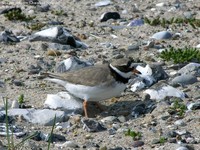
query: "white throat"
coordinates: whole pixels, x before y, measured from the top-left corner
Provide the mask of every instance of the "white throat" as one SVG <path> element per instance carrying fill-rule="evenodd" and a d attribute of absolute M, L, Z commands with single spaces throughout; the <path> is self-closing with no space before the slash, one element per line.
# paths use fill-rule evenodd
<path fill-rule="evenodd" d="M 124 78 L 130 78 L 132 74 L 132 72 L 128 72 L 126 73 L 122 72 L 118 69 L 110 64 L 109 64 L 111 68 L 115 71 L 121 76 Z"/>

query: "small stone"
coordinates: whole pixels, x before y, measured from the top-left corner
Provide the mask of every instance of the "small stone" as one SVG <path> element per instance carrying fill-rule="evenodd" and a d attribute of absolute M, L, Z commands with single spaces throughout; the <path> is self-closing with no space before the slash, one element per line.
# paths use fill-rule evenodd
<path fill-rule="evenodd" d="M 167 142 L 172 143 L 177 143 L 177 142 L 176 138 L 171 138 L 167 140 L 169 141 Z"/>
<path fill-rule="evenodd" d="M 172 84 L 174 85 L 178 84 L 185 85 L 192 84 L 198 81 L 197 79 L 198 78 L 192 75 L 182 75 L 177 77 L 176 77 L 172 80 Z"/>
<path fill-rule="evenodd" d="M 116 129 L 112 128 L 110 129 L 108 129 L 108 131 L 109 135 L 113 135 L 116 134 Z"/>
<path fill-rule="evenodd" d="M 154 34 L 153 35 L 151 38 L 159 40 L 164 39 L 168 39 L 172 38 L 172 34 L 168 31 L 160 31 L 162 32 L 158 32 Z"/>
<path fill-rule="evenodd" d="M 192 103 L 187 106 L 188 110 L 195 110 L 200 109 L 200 101 L 196 101 L 198 102 Z"/>
<path fill-rule="evenodd" d="M 128 46 L 127 50 L 128 48 L 128 51 L 132 51 L 139 50 L 139 45 L 137 43 L 136 45 L 132 45 Z"/>
<path fill-rule="evenodd" d="M 107 123 L 111 124 L 119 120 L 117 120 L 117 117 L 113 116 L 109 116 L 107 117 L 106 117 L 102 119 L 101 118 L 101 122 L 106 123 L 107 125 Z"/>
<path fill-rule="evenodd" d="M 136 118 L 137 118 L 141 115 L 145 113 L 145 104 L 140 104 L 136 106 L 132 109 L 132 111 L 131 115 L 135 117 Z"/>
<path fill-rule="evenodd" d="M 60 56 L 62 53 L 60 51 L 54 50 L 48 50 L 47 53 L 48 56 Z"/>
<path fill-rule="evenodd" d="M 158 139 L 153 139 L 151 143 L 154 144 L 159 144 L 160 142 L 160 140 Z"/>
<path fill-rule="evenodd" d="M 187 148 L 182 146 L 176 149 L 177 150 L 190 150 Z"/>
<path fill-rule="evenodd" d="M 109 0 L 102 0 L 104 1 L 97 2 L 95 5 L 95 7 L 101 7 L 106 6 L 111 4 L 113 3 Z"/>
<path fill-rule="evenodd" d="M 186 125 L 183 120 L 178 120 L 173 123 L 176 125 L 181 126 L 185 126 Z"/>
<path fill-rule="evenodd" d="M 134 141 L 133 144 L 134 149 L 136 147 L 140 147 L 144 145 L 144 142 L 142 141 Z"/>
<path fill-rule="evenodd" d="M 103 146 L 98 149 L 100 150 L 107 150 L 107 147 L 105 146 Z"/>
<path fill-rule="evenodd" d="M 24 83 L 22 81 L 18 80 L 15 79 L 13 82 L 14 85 L 17 86 L 24 86 Z"/>
<path fill-rule="evenodd" d="M 117 119 L 122 123 L 126 122 L 126 118 L 123 116 L 119 116 Z"/>
<path fill-rule="evenodd" d="M 65 143 L 61 144 L 55 144 L 55 146 L 61 148 L 61 149 L 66 148 L 79 148 L 78 144 L 74 143 L 76 142 L 70 141 L 66 141 Z"/>
<path fill-rule="evenodd" d="M 83 124 L 83 129 L 88 131 L 89 132 L 97 132 L 106 130 L 106 128 L 98 122 L 96 120 L 92 119 L 84 119 L 84 117 L 81 121 Z"/>

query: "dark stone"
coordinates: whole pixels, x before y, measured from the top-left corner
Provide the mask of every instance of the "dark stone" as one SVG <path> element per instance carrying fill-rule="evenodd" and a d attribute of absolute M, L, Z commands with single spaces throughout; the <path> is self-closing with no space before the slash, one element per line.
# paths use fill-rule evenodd
<path fill-rule="evenodd" d="M 14 80 L 12 83 L 16 86 L 24 86 L 24 83 L 23 82 L 18 80 Z"/>
<path fill-rule="evenodd" d="M 145 113 L 145 104 L 138 104 L 140 105 L 136 105 L 132 110 L 132 111 L 131 115 L 135 117 L 136 118 L 141 115 Z"/>
<path fill-rule="evenodd" d="M 133 147 L 140 147 L 144 145 L 144 142 L 142 141 L 134 141 L 133 143 Z"/>
<path fill-rule="evenodd" d="M 108 13 L 104 13 L 101 17 L 101 20 L 99 21 L 104 22 L 110 19 L 114 19 L 115 20 L 120 19 L 120 14 L 117 12 L 106 12 Z"/>
<path fill-rule="evenodd" d="M 106 128 L 100 124 L 100 123 L 95 120 L 91 119 L 82 119 L 81 121 L 83 124 L 83 129 L 87 130 L 89 132 L 97 132 L 106 130 Z"/>
<path fill-rule="evenodd" d="M 8 8 L 1 10 L 0 9 L 0 14 L 4 14 L 8 13 L 12 11 L 15 11 L 22 12 L 21 8 L 17 8 L 16 7 L 12 8 Z"/>

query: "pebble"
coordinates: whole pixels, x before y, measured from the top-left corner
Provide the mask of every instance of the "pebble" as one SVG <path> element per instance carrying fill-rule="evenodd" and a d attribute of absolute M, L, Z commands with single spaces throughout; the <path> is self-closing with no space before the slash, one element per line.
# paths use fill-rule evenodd
<path fill-rule="evenodd" d="M 113 116 L 110 116 L 106 117 L 102 119 L 101 118 L 101 122 L 102 122 L 106 124 L 111 124 L 117 121 L 118 121 L 117 117 Z"/>
<path fill-rule="evenodd" d="M 190 150 L 188 148 L 181 146 L 182 147 L 179 147 L 175 150 Z"/>
<path fill-rule="evenodd" d="M 24 83 L 22 81 L 15 79 L 16 80 L 12 81 L 15 86 L 24 86 Z"/>
<path fill-rule="evenodd" d="M 192 84 L 198 81 L 197 79 L 198 78 L 192 75 L 183 74 L 183 75 L 175 77 L 172 81 L 171 81 L 173 85 L 179 84 L 184 85 Z"/>
<path fill-rule="evenodd" d="M 60 56 L 62 53 L 60 51 L 54 50 L 48 50 L 47 53 L 48 56 Z"/>
<path fill-rule="evenodd" d="M 132 26 L 130 27 L 136 26 L 140 26 L 144 25 L 144 21 L 141 19 L 135 19 L 131 21 L 127 26 Z"/>
<path fill-rule="evenodd" d="M 181 126 L 185 126 L 187 124 L 182 120 L 178 120 L 173 123 L 176 125 Z"/>
<path fill-rule="evenodd" d="M 98 132 L 106 130 L 106 129 L 102 124 L 97 121 L 93 119 L 84 119 L 84 117 L 81 121 L 83 124 L 83 129 L 89 132 Z"/>
<path fill-rule="evenodd" d="M 133 45 L 128 46 L 127 50 L 130 51 L 134 51 L 139 50 L 139 45 L 137 44 Z"/>
<path fill-rule="evenodd" d="M 169 39 L 172 38 L 172 34 L 168 31 L 160 31 L 162 32 L 158 32 L 152 35 L 154 36 L 150 37 L 157 40 L 165 39 Z"/>
<path fill-rule="evenodd" d="M 189 104 L 188 106 L 187 104 L 187 109 L 190 110 L 195 110 L 200 109 L 200 101 L 197 101 L 197 102 Z"/>
<path fill-rule="evenodd" d="M 178 73 L 183 74 L 188 74 L 196 76 L 200 76 L 200 64 L 198 63 L 190 63 L 186 65 L 179 70 L 178 69 Z"/>
<path fill-rule="evenodd" d="M 60 62 L 59 63 L 56 68 L 56 71 L 60 73 L 61 73 L 73 70 L 77 70 L 85 67 L 91 66 L 94 64 L 88 61 L 84 61 L 74 56 L 73 56 Z"/>
<path fill-rule="evenodd" d="M 118 121 L 122 123 L 126 122 L 126 118 L 124 116 L 120 116 L 116 119 L 120 120 Z"/>
<path fill-rule="evenodd" d="M 144 142 L 142 141 L 134 141 L 133 144 L 134 149 L 136 147 L 140 147 L 144 145 Z"/>
<path fill-rule="evenodd" d="M 162 7 L 166 6 L 166 4 L 162 2 L 163 3 L 157 3 L 156 6 L 158 7 Z"/>
<path fill-rule="evenodd" d="M 67 148 L 79 148 L 78 144 L 74 143 L 76 142 L 70 141 L 66 141 L 66 142 L 62 144 L 58 144 L 58 143 L 54 145 L 57 147 L 62 148 L 60 149 Z"/>
<path fill-rule="evenodd" d="M 106 6 L 111 4 L 113 3 L 109 0 L 102 0 L 104 1 L 97 2 L 95 5 L 95 7 L 101 7 Z"/>
<path fill-rule="evenodd" d="M 145 114 L 145 104 L 138 104 L 140 105 L 136 105 L 132 110 L 132 111 L 131 115 L 136 118 L 138 118 L 140 115 Z"/>

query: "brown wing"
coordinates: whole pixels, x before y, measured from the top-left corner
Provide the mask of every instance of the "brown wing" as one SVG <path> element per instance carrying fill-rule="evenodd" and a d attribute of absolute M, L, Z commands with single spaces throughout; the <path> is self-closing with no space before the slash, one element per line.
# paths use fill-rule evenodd
<path fill-rule="evenodd" d="M 49 74 L 50 77 L 58 78 L 59 79 L 64 80 L 70 83 L 81 84 L 91 86 L 100 85 L 98 84 L 103 84 L 107 83 L 108 84 L 112 82 L 113 80 L 113 76 L 109 73 L 111 73 L 109 68 L 108 65 L 97 65 L 95 66 L 87 67 L 79 70 L 73 71 L 68 72 L 60 74 Z"/>

